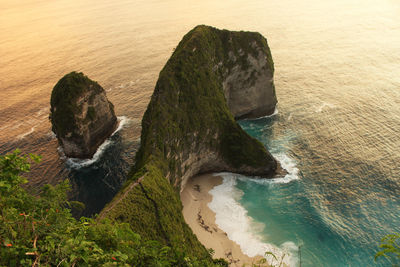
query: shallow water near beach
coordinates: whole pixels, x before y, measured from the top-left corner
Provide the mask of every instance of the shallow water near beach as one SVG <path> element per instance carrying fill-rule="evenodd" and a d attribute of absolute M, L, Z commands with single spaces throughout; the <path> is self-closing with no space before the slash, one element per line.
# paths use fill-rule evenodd
<path fill-rule="evenodd" d="M 249 222 L 248 233 L 259 242 L 291 251 L 295 266 L 300 259 L 297 247 L 301 246 L 301 266 L 374 266 L 373 257 L 379 240 L 385 233 L 400 232 L 399 196 L 400 188 L 400 3 L 393 0 L 349 0 L 327 1 L 314 0 L 248 1 L 236 0 L 228 1 L 141 1 L 123 0 L 119 1 L 33 0 L 12 1 L 0 0 L 0 153 L 6 153 L 16 148 L 43 155 L 43 162 L 31 169 L 29 187 L 36 192 L 45 183 L 55 184 L 67 177 L 73 182 L 75 197 L 89 205 L 86 215 L 98 212 L 114 195 L 125 180 L 140 141 L 140 122 L 154 88 L 159 72 L 184 34 L 200 23 L 228 29 L 258 31 L 268 39 L 275 64 L 275 82 L 279 104 L 277 115 L 269 118 L 241 121 L 242 128 L 266 145 L 288 170 L 290 175 L 280 181 L 264 182 L 226 176 L 226 197 L 234 196 L 235 205 L 243 211 L 244 222 Z M 125 116 L 130 122 L 111 138 L 107 147 L 89 164 L 76 166 L 62 156 L 48 120 L 50 95 L 53 87 L 62 76 L 73 70 L 83 72 L 104 87 L 119 116 Z"/>
<path fill-rule="evenodd" d="M 242 249 L 250 254 L 261 254 L 266 251 L 273 252 L 279 259 L 285 254 L 284 259 L 292 266 L 298 266 L 301 258 L 302 266 L 374 266 L 373 257 L 377 249 L 377 241 L 387 233 L 399 230 L 399 207 L 398 188 L 397 184 L 388 184 L 386 180 L 391 178 L 376 166 L 370 166 L 366 160 L 357 161 L 354 157 L 345 157 L 343 153 L 338 153 L 336 157 L 328 152 L 338 148 L 331 147 L 323 140 L 311 136 L 313 130 L 302 127 L 301 131 L 295 131 L 295 127 L 307 123 L 299 117 L 296 124 L 287 122 L 288 115 L 281 113 L 272 117 L 252 121 L 248 120 L 240 122 L 241 126 L 250 134 L 264 143 L 276 158 L 280 159 L 282 165 L 288 172 L 285 178 L 268 180 L 227 173 L 223 173 L 224 183 L 210 191 L 214 198 L 210 206 L 217 214 L 217 225 L 241 245 Z M 320 141 L 325 150 L 309 150 L 305 136 L 310 137 L 313 144 Z M 230 202 L 231 209 L 225 207 L 224 202 Z M 239 217 L 234 220 L 228 220 L 233 214 Z M 339 169 L 336 164 L 349 167 Z M 237 238 L 234 234 L 240 232 L 241 236 Z M 387 165 L 389 174 L 393 171 Z M 225 193 L 222 202 L 221 192 Z M 386 265 L 379 261 L 377 265 Z"/>

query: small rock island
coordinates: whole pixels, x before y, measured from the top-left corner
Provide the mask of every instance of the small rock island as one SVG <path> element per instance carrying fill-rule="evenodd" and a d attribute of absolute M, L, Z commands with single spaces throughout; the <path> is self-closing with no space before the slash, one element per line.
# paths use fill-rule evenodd
<path fill-rule="evenodd" d="M 66 156 L 76 158 L 89 158 L 93 156 L 97 149 L 112 133 L 116 128 L 118 124 L 117 118 L 114 112 L 113 104 L 107 99 L 105 90 L 96 82 L 90 79 L 82 73 L 72 72 L 60 79 L 53 89 L 51 96 L 51 101 L 50 118 L 52 125 L 52 130 L 56 135 L 60 144 L 62 147 Z"/>

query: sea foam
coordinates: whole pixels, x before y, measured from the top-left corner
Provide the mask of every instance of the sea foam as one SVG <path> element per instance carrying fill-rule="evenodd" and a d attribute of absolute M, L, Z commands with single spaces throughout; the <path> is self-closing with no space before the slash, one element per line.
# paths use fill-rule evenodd
<path fill-rule="evenodd" d="M 249 119 L 245 118 L 241 120 L 258 120 L 260 119 L 272 117 L 278 114 L 279 112 L 277 107 L 275 107 L 274 112 L 272 114 L 256 118 L 251 118 Z"/>
<path fill-rule="evenodd" d="M 17 139 L 20 140 L 24 139 L 25 137 L 31 134 L 35 131 L 35 127 L 30 127 L 32 128 L 28 131 L 24 133 L 17 136 Z"/>
<path fill-rule="evenodd" d="M 223 177 L 223 183 L 213 188 L 209 193 L 213 196 L 212 201 L 208 204 L 209 208 L 216 213 L 216 223 L 227 235 L 229 239 L 237 243 L 245 254 L 251 257 L 259 255 L 264 256 L 266 251 L 274 254 L 277 259 L 270 255 L 265 256 L 269 264 L 276 265 L 282 262 L 289 266 L 296 266 L 297 260 L 297 247 L 294 243 L 289 241 L 284 243 L 279 247 L 272 244 L 266 243 L 261 240 L 259 232 L 263 230 L 265 225 L 261 223 L 255 222 L 252 218 L 247 215 L 247 210 L 240 205 L 239 201 L 243 195 L 242 191 L 236 188 L 237 179 L 244 176 L 231 173 L 218 173 L 217 175 Z"/>
<path fill-rule="evenodd" d="M 118 119 L 120 121 L 118 126 L 117 129 L 110 135 L 112 136 L 122 129 L 124 127 L 130 122 L 130 119 L 128 117 L 124 116 L 119 116 Z"/>
<path fill-rule="evenodd" d="M 336 106 L 330 103 L 324 102 L 322 104 L 317 107 L 316 106 L 315 112 L 317 113 L 321 113 L 324 109 L 329 108 L 333 108 Z"/>
<path fill-rule="evenodd" d="M 282 184 L 289 183 L 296 180 L 300 179 L 298 173 L 299 175 L 299 171 L 296 164 L 295 160 L 294 160 L 289 157 L 284 153 L 272 153 L 274 157 L 278 160 L 284 170 L 286 170 L 287 174 L 283 177 L 274 178 L 270 179 L 267 179 L 259 177 L 254 177 L 254 178 L 243 176 L 239 176 L 236 178 L 243 180 L 249 180 L 256 183 L 261 184 Z"/>
<path fill-rule="evenodd" d="M 112 142 L 108 139 L 107 139 L 100 145 L 91 159 L 68 158 L 67 159 L 66 161 L 68 166 L 71 168 L 75 169 L 79 169 L 83 167 L 86 167 L 90 165 L 99 160 L 102 155 L 107 148 Z"/>
<path fill-rule="evenodd" d="M 79 169 L 83 167 L 86 167 L 98 161 L 106 150 L 112 143 L 111 137 L 113 136 L 127 125 L 130 121 L 129 117 L 124 116 L 120 116 L 119 118 L 118 116 L 119 124 L 116 130 L 111 134 L 110 138 L 107 139 L 100 145 L 91 159 L 68 158 L 65 155 L 62 148 L 60 147 L 57 149 L 59 150 L 61 155 L 66 158 L 66 162 L 69 167 L 75 169 Z"/>
<path fill-rule="evenodd" d="M 265 257 L 271 265 L 279 264 L 282 258 L 284 263 L 289 266 L 296 266 L 298 260 L 296 256 L 298 251 L 296 244 L 290 241 L 285 242 L 279 247 L 262 241 L 259 234 L 265 227 L 264 223 L 255 222 L 252 218 L 247 215 L 247 211 L 239 202 L 244 192 L 236 188 L 237 180 L 249 181 L 264 185 L 273 184 L 279 184 L 288 183 L 299 179 L 299 171 L 296 164 L 296 161 L 287 156 L 285 153 L 274 153 L 273 155 L 280 163 L 283 169 L 287 170 L 287 174 L 281 178 L 265 179 L 261 178 L 249 177 L 242 175 L 230 173 L 220 173 L 214 174 L 223 177 L 223 183 L 209 191 L 213 198 L 209 205 L 210 209 L 216 213 L 216 223 L 222 230 L 226 232 L 229 238 L 239 244 L 243 252 L 251 257 L 258 255 L 264 256 L 265 252 L 271 252 L 277 257 L 278 261 L 270 255 Z"/>
<path fill-rule="evenodd" d="M 275 107 L 273 114 L 262 117 L 262 118 L 266 118 L 274 116 L 278 114 L 278 109 L 279 108 Z"/>

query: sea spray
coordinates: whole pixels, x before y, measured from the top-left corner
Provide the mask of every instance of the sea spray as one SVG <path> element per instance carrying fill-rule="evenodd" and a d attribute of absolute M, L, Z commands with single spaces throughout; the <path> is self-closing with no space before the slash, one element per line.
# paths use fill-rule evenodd
<path fill-rule="evenodd" d="M 116 130 L 111 134 L 110 138 L 106 139 L 98 148 L 92 158 L 88 159 L 71 158 L 67 158 L 66 162 L 67 162 L 68 167 L 75 169 L 78 169 L 89 166 L 98 161 L 106 150 L 112 143 L 111 137 L 113 136 L 127 125 L 130 121 L 131 120 L 127 117 L 125 116 L 122 116 L 118 117 L 119 122 L 120 121 L 118 126 Z M 61 147 L 58 148 L 58 149 L 60 153 L 64 158 L 65 156 Z"/>
<path fill-rule="evenodd" d="M 330 103 L 324 102 L 322 102 L 322 104 L 315 108 L 315 112 L 317 113 L 321 113 L 324 110 L 328 108 L 335 108 L 336 106 Z"/>
<path fill-rule="evenodd" d="M 107 148 L 112 143 L 110 139 L 106 139 L 98 148 L 92 158 L 88 159 L 71 158 L 67 158 L 67 164 L 70 168 L 77 169 L 84 167 L 86 167 L 96 162 L 100 159 L 104 152 Z"/>
<path fill-rule="evenodd" d="M 28 131 L 24 133 L 17 136 L 17 140 L 19 140 L 23 139 L 27 136 L 31 134 L 35 131 L 35 127 L 30 127 L 32 128 Z"/>
<path fill-rule="evenodd" d="M 240 205 L 239 201 L 243 195 L 242 191 L 236 188 L 237 179 L 243 179 L 245 176 L 231 173 L 220 173 L 215 175 L 223 177 L 223 183 L 215 187 L 209 192 L 213 197 L 212 201 L 208 204 L 209 208 L 216 213 L 216 223 L 221 229 L 227 233 L 229 239 L 239 244 L 244 253 L 251 257 L 259 255 L 264 256 L 266 252 L 271 252 L 276 256 L 277 260 L 270 256 L 265 256 L 270 264 L 279 264 L 282 259 L 287 266 L 296 266 L 297 258 L 297 247 L 294 243 L 289 241 L 284 243 L 279 247 L 275 245 L 263 242 L 258 233 L 264 229 L 265 225 L 255 221 L 247 215 L 247 210 Z"/>
<path fill-rule="evenodd" d="M 279 111 L 278 112 L 278 107 L 276 106 L 273 113 L 269 115 L 264 116 L 256 118 L 246 119 L 248 118 L 240 119 L 243 121 L 251 121 L 264 119 L 268 118 L 272 118 L 273 116 L 278 115 Z"/>
<path fill-rule="evenodd" d="M 272 153 L 274 157 L 278 160 L 282 167 L 287 173 L 284 177 L 280 177 L 271 179 L 266 179 L 259 177 L 249 177 L 237 175 L 237 178 L 241 180 L 249 180 L 256 183 L 261 184 L 280 184 L 289 183 L 291 182 L 299 179 L 298 173 L 299 173 L 296 162 L 292 158 L 288 157 L 285 153 Z"/>
<path fill-rule="evenodd" d="M 130 121 L 130 119 L 128 117 L 124 116 L 121 116 L 117 117 L 119 121 L 120 121 L 118 126 L 117 129 L 110 135 L 112 136 L 114 135 L 126 126 Z"/>

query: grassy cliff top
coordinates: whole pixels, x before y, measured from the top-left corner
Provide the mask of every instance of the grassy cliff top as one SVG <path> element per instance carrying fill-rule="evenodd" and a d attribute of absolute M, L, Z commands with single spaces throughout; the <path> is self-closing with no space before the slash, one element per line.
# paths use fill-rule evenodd
<path fill-rule="evenodd" d="M 76 126 L 76 121 L 74 115 L 75 113 L 80 112 L 80 108 L 77 104 L 78 99 L 87 92 L 92 91 L 93 95 L 104 92 L 104 89 L 96 82 L 90 79 L 85 75 L 83 73 L 71 72 L 59 80 L 53 89 L 51 96 L 51 119 L 53 126 L 53 130 L 58 136 L 64 137 L 69 132 L 73 131 Z"/>

